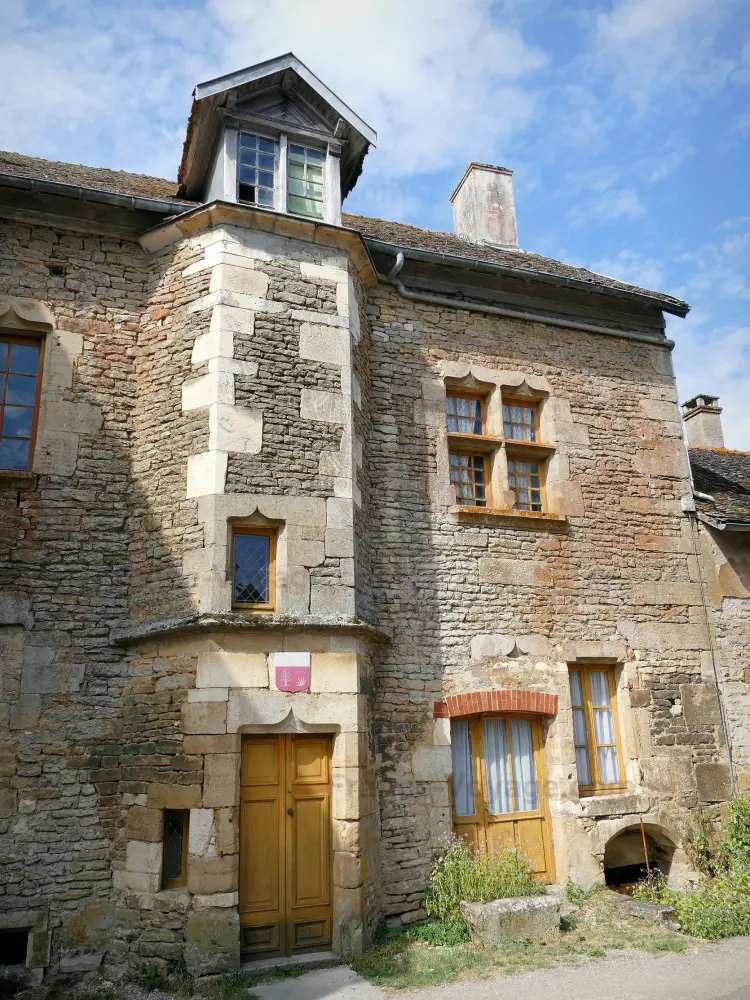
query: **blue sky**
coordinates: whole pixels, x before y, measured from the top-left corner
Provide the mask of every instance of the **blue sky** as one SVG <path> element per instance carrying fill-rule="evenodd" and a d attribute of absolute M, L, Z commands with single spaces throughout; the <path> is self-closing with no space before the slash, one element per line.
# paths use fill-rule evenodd
<path fill-rule="evenodd" d="M 217 0 L 156 0 L 116 3 L 105 0 L 0 0 L 0 147 L 29 154 L 174 177 L 194 84 L 291 49 L 379 132 L 378 148 L 369 154 L 362 177 L 346 204 L 348 210 L 450 230 L 450 193 L 471 159 L 513 167 L 521 247 L 686 298 L 693 308 L 687 320 L 670 320 L 681 400 L 701 390 L 722 396 L 726 444 L 750 450 L 750 107 L 750 4 L 745 0 Z"/>

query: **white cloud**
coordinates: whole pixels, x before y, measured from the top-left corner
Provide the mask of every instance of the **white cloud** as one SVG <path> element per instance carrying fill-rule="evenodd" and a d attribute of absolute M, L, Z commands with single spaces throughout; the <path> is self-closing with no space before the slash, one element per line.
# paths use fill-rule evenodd
<path fill-rule="evenodd" d="M 741 9 L 740 0 L 636 0 L 618 0 L 610 11 L 595 15 L 593 35 L 594 62 L 599 71 L 612 76 L 620 93 L 625 94 L 641 112 L 656 98 L 674 100 L 676 94 L 686 91 L 697 91 L 702 94 L 722 87 L 736 65 L 735 60 L 717 51 L 716 40 L 722 28 L 735 11 Z"/>
<path fill-rule="evenodd" d="M 662 290 L 665 284 L 664 267 L 663 262 L 653 257 L 649 257 L 629 249 L 624 249 L 613 255 L 601 258 L 593 264 L 592 269 L 597 272 L 643 288 L 657 291 Z"/>
<path fill-rule="evenodd" d="M 632 218 L 645 214 L 645 210 L 640 197 L 638 191 L 631 187 L 605 189 L 602 193 L 587 198 L 584 192 L 578 195 L 576 203 L 568 210 L 567 215 L 570 222 L 575 225 L 581 225 L 588 223 L 610 224 L 623 218 Z"/>

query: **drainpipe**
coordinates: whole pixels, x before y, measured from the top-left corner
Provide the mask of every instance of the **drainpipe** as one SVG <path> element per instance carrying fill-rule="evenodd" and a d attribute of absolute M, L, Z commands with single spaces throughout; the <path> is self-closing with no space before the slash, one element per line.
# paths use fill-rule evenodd
<path fill-rule="evenodd" d="M 555 318 L 522 310 L 518 310 L 492 305 L 452 299 L 435 293 L 414 291 L 407 288 L 397 277 L 403 267 L 405 260 L 405 253 L 399 252 L 393 267 L 387 275 L 378 275 L 381 279 L 394 287 L 401 296 L 411 301 L 461 310 L 482 313 L 533 322 L 542 323 L 547 325 L 642 342 L 665 348 L 671 351 L 675 346 L 674 341 L 666 338 L 658 340 L 647 335 L 570 320 Z"/>

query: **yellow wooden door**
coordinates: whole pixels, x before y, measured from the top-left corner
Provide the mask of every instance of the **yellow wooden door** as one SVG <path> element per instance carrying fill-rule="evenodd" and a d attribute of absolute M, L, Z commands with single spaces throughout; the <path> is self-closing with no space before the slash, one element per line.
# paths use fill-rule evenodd
<path fill-rule="evenodd" d="M 498 852 L 509 847 L 516 847 L 530 860 L 534 874 L 547 883 L 555 880 L 550 838 L 550 827 L 540 726 L 537 717 L 486 715 L 452 723 L 454 764 L 452 787 L 454 830 L 480 852 Z M 466 756 L 462 764 L 456 757 L 461 751 Z"/>
<path fill-rule="evenodd" d="M 319 735 L 253 736 L 243 739 L 241 781 L 241 834 L 239 907 L 242 930 L 242 951 L 248 958 L 291 954 L 309 949 L 330 947 L 332 918 L 331 859 L 331 737 Z"/>

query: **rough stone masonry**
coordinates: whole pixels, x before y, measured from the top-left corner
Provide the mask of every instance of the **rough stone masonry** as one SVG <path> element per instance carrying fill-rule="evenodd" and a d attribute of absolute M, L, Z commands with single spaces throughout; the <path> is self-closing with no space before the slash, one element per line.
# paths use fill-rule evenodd
<path fill-rule="evenodd" d="M 418 921 L 433 854 L 464 818 L 456 798 L 461 727 L 503 719 L 511 741 L 534 732 L 533 808 L 484 812 L 471 829 L 490 850 L 493 816 L 505 821 L 502 837 L 539 858 L 540 878 L 585 883 L 642 864 L 641 820 L 655 861 L 677 882 L 691 875 L 682 837 L 697 807 L 713 814 L 729 793 L 730 772 L 712 654 L 716 625 L 709 622 L 664 313 L 686 314 L 681 302 L 518 249 L 510 171 L 472 163 L 455 202 L 457 236 L 340 213 L 376 134 L 294 57 L 290 55 L 197 87 L 178 182 L 0 154 L 0 342 L 40 345 L 33 459 L 0 472 L 0 930 L 26 935 L 29 976 L 105 966 L 115 976 L 152 963 L 165 973 L 184 964 L 196 978 L 233 970 L 254 953 L 242 900 L 259 836 L 241 805 L 249 779 L 240 765 L 246 738 L 319 733 L 331 740 L 328 811 L 322 833 L 320 941 L 344 956 L 368 946 L 379 923 Z M 616 786 L 585 789 L 568 674 L 596 669 L 613 684 L 609 711 L 622 770 Z M 235 606 L 233 540 L 236 528 L 263 529 L 274 538 L 274 605 L 262 611 Z M 482 455 L 487 503 L 461 503 L 450 474 L 455 452 Z M 165 886 L 165 816 L 185 814 L 184 885 Z M 487 421 L 480 436 L 448 435 L 446 395 L 477 400 Z M 536 438 L 521 448 L 507 435 L 503 407 L 520 401 L 538 415 Z M 274 664 L 284 652 L 301 655 L 310 672 L 306 690 L 280 690 Z M 544 500 L 530 510 L 512 482 L 515 462 L 540 465 Z M 500 186 L 505 217 L 485 226 L 490 193 Z M 269 149 L 266 174 L 252 164 L 248 149 Z M 517 805 L 523 751 L 512 745 Z M 485 787 L 475 771 L 476 815 Z"/>

